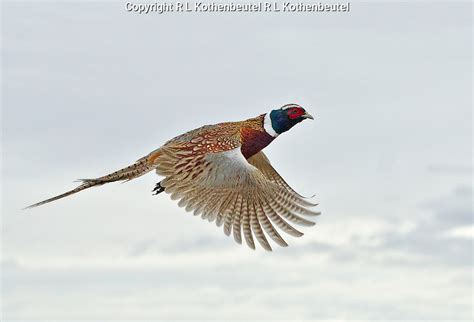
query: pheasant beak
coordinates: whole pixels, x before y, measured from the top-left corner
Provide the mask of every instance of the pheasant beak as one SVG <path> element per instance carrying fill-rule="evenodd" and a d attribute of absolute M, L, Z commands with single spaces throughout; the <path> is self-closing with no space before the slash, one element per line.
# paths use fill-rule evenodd
<path fill-rule="evenodd" d="M 309 119 L 314 120 L 314 117 L 308 113 L 306 112 L 302 115 L 301 116 L 302 118 L 306 118 Z"/>

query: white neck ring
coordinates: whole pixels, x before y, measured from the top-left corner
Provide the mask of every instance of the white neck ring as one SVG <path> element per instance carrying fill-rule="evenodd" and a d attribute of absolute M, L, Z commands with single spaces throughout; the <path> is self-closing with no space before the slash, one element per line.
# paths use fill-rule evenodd
<path fill-rule="evenodd" d="M 265 131 L 270 135 L 273 137 L 277 137 L 279 134 L 273 129 L 271 119 L 270 117 L 270 113 L 267 113 L 264 118 L 263 126 Z"/>

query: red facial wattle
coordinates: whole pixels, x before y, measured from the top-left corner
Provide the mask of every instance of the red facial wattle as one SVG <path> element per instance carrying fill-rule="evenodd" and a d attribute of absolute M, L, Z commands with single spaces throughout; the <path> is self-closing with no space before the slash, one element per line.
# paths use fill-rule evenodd
<path fill-rule="evenodd" d="M 300 108 L 292 108 L 287 111 L 289 119 L 296 119 L 300 117 L 305 114 L 305 113 L 304 109 Z"/>

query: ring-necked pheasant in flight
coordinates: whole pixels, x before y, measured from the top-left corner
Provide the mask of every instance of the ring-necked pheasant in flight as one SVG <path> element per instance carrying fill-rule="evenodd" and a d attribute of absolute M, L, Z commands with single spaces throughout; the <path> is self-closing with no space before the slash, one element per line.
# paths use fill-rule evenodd
<path fill-rule="evenodd" d="M 261 150 L 271 143 L 275 138 L 305 119 L 314 119 L 298 104 L 288 104 L 280 108 L 245 121 L 220 123 L 215 125 L 207 125 L 176 137 L 131 165 L 108 175 L 93 179 L 82 179 L 82 184 L 70 191 L 32 205 L 27 208 L 39 206 L 62 198 L 92 187 L 115 181 L 128 181 L 143 175 L 152 170 L 156 169 L 157 174 L 164 177 L 156 186 L 153 192 L 157 194 L 163 191 L 171 195 L 172 200 L 179 200 L 178 205 L 211 222 L 215 221 L 218 226 L 223 225 L 224 232 L 229 236 L 232 231 L 235 241 L 242 244 L 242 232 L 248 246 L 255 250 L 254 237 L 265 250 L 272 250 L 266 235 L 281 246 L 288 246 L 274 226 L 293 236 L 299 237 L 304 234 L 291 226 L 288 222 L 309 226 L 315 224 L 299 215 L 313 216 L 321 214 L 306 208 L 315 206 L 293 190 L 276 171 Z"/>

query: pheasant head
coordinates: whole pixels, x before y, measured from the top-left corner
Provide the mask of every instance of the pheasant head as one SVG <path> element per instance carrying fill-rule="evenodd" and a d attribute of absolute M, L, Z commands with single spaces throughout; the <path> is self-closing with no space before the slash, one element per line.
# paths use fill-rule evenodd
<path fill-rule="evenodd" d="M 265 115 L 264 125 L 266 132 L 270 134 L 275 137 L 282 133 L 287 131 L 297 124 L 306 119 L 310 119 L 314 120 L 313 116 L 306 112 L 304 108 L 296 104 L 287 104 L 279 109 L 273 110 Z"/>

